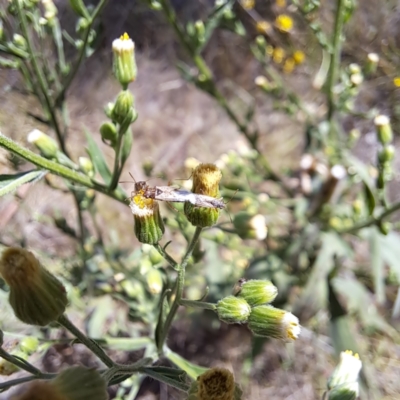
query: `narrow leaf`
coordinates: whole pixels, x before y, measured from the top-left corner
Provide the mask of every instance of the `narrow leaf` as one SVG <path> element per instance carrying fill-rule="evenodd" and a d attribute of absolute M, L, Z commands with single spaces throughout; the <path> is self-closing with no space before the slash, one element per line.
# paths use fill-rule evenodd
<path fill-rule="evenodd" d="M 88 145 L 87 150 L 89 156 L 96 170 L 100 175 L 103 179 L 105 184 L 108 185 L 111 181 L 112 175 L 108 166 L 104 158 L 104 156 L 101 150 L 93 138 L 90 132 L 85 129 L 85 133 Z"/>
<path fill-rule="evenodd" d="M 19 187 L 26 183 L 34 181 L 39 180 L 44 177 L 47 173 L 47 171 L 41 170 L 33 170 L 31 171 L 25 172 L 12 175 L 0 175 L 0 197 L 5 195 L 15 190 Z"/>
<path fill-rule="evenodd" d="M 200 375 L 207 371 L 209 369 L 197 365 L 190 362 L 185 359 L 176 353 L 172 351 L 171 351 L 166 354 L 166 355 L 169 360 L 178 367 L 180 368 L 187 373 L 188 376 L 194 380 Z"/>
<path fill-rule="evenodd" d="M 374 279 L 374 286 L 376 297 L 378 304 L 384 304 L 385 300 L 386 300 L 384 278 L 385 280 L 384 271 L 384 262 L 382 250 L 381 237 L 382 236 L 375 227 L 370 230 L 370 237 L 369 239 L 370 251 L 371 269 L 373 273 Z"/>
<path fill-rule="evenodd" d="M 163 382 L 180 390 L 185 391 L 189 390 L 190 386 L 187 382 L 187 376 L 185 372 L 181 370 L 172 368 L 164 367 L 148 367 L 142 368 L 139 371 L 159 381 Z"/>

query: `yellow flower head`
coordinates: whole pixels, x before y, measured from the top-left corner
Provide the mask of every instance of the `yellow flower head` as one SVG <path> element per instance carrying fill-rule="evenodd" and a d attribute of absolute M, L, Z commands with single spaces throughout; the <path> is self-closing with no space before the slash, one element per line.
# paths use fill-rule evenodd
<path fill-rule="evenodd" d="M 400 76 L 398 76 L 394 78 L 393 81 L 393 82 L 396 87 L 400 87 Z"/>
<path fill-rule="evenodd" d="M 298 50 L 293 53 L 293 58 L 296 64 L 298 65 L 303 63 L 305 58 L 305 55 L 303 51 L 299 50 Z"/>
<path fill-rule="evenodd" d="M 285 14 L 280 14 L 276 19 L 276 24 L 277 28 L 283 32 L 288 32 L 292 30 L 293 26 L 293 20 L 289 15 Z"/>
<path fill-rule="evenodd" d="M 279 7 L 285 7 L 286 5 L 286 0 L 276 0 L 276 5 Z"/>

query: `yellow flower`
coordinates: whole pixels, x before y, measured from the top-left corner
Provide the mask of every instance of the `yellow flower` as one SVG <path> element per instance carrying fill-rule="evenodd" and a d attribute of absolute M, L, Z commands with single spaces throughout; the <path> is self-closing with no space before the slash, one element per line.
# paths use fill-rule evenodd
<path fill-rule="evenodd" d="M 286 0 L 276 0 L 276 5 L 279 7 L 285 7 L 286 5 Z"/>
<path fill-rule="evenodd" d="M 297 65 L 300 64 L 302 64 L 304 62 L 305 56 L 304 52 L 300 50 L 298 50 L 294 52 L 292 57 Z"/>
<path fill-rule="evenodd" d="M 249 10 L 253 9 L 255 5 L 255 0 L 241 0 L 241 4 L 244 9 Z"/>
<path fill-rule="evenodd" d="M 295 66 L 295 60 L 291 57 L 289 57 L 285 62 L 283 67 L 283 71 L 288 74 L 292 72 Z"/>
<path fill-rule="evenodd" d="M 259 20 L 261 21 L 257 21 L 256 25 L 256 29 L 258 31 L 256 32 L 263 33 L 269 30 L 271 26 L 268 22 L 264 20 Z"/>
<path fill-rule="evenodd" d="M 398 76 L 394 78 L 393 81 L 393 82 L 396 87 L 400 87 L 400 76 Z"/>
<path fill-rule="evenodd" d="M 283 48 L 279 47 L 276 47 L 273 51 L 272 57 L 274 62 L 278 64 L 282 63 L 283 60 L 285 56 L 285 52 Z"/>
<path fill-rule="evenodd" d="M 291 17 L 285 14 L 280 14 L 276 19 L 276 25 L 278 29 L 284 32 L 288 32 L 292 30 L 293 26 L 293 21 Z"/>

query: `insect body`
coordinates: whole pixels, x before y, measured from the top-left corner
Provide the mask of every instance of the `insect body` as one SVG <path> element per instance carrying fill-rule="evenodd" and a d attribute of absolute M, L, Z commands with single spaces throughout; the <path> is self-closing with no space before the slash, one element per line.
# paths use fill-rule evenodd
<path fill-rule="evenodd" d="M 210 196 L 194 193 L 184 189 L 177 189 L 170 186 L 161 186 L 151 187 L 144 181 L 135 182 L 135 194 L 140 193 L 143 197 L 160 201 L 175 202 L 183 203 L 188 202 L 196 206 L 201 207 L 222 209 L 226 208 L 222 198 L 218 199 Z"/>

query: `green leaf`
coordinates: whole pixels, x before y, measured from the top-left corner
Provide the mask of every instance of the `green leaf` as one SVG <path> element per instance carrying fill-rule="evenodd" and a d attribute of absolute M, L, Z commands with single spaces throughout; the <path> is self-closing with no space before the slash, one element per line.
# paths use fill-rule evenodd
<path fill-rule="evenodd" d="M 91 133 L 85 129 L 85 133 L 86 137 L 88 143 L 87 152 L 94 166 L 96 171 L 100 174 L 103 179 L 105 184 L 108 185 L 110 184 L 112 177 L 110 170 L 104 158 L 104 156 L 101 150 L 98 146 L 93 137 Z"/>
<path fill-rule="evenodd" d="M 328 275 L 334 266 L 334 257 L 350 257 L 352 252 L 348 244 L 335 232 L 321 233 L 321 247 L 318 253 L 317 259 L 315 261 L 310 275 L 302 295 L 296 305 L 297 310 L 309 309 L 313 313 L 322 308 L 326 308 L 328 295 L 326 280 Z"/>
<path fill-rule="evenodd" d="M 187 373 L 188 376 L 194 380 L 200 375 L 207 371 L 209 369 L 197 365 L 190 362 L 185 359 L 176 353 L 172 351 L 169 351 L 166 355 L 169 360 L 178 367 L 180 368 Z"/>
<path fill-rule="evenodd" d="M 31 170 L 33 171 L 24 172 L 12 175 L 0 175 L 0 197 L 5 195 L 15 190 L 19 187 L 29 182 L 36 181 L 42 179 L 46 175 L 48 171 L 42 170 Z"/>
<path fill-rule="evenodd" d="M 371 269 L 373 273 L 374 279 L 374 288 L 378 304 L 384 304 L 386 299 L 385 292 L 385 286 L 384 281 L 385 277 L 384 272 L 384 261 L 382 249 L 384 247 L 382 242 L 384 242 L 383 238 L 386 238 L 386 236 L 382 236 L 376 227 L 369 229 L 370 260 L 371 264 Z"/>
<path fill-rule="evenodd" d="M 103 345 L 110 349 L 128 351 L 134 351 L 139 350 L 146 347 L 153 342 L 149 337 L 127 338 L 115 338 L 109 337 L 111 338 L 106 338 L 101 340 L 97 340 L 98 343 Z"/>
<path fill-rule="evenodd" d="M 338 277 L 331 280 L 335 291 L 347 300 L 347 309 L 353 313 L 357 313 L 364 328 L 371 331 L 379 331 L 387 335 L 392 338 L 398 337 L 397 331 L 386 322 L 374 304 L 372 295 L 367 290 L 364 285 L 354 278 L 348 277 L 344 278 Z"/>
<path fill-rule="evenodd" d="M 355 332 L 350 325 L 350 318 L 346 315 L 330 320 L 330 336 L 332 340 L 336 355 L 339 356 L 340 352 L 348 350 L 351 350 L 356 353 L 359 353 L 359 351 L 355 337 Z"/>
<path fill-rule="evenodd" d="M 364 186 L 364 190 L 369 213 L 371 216 L 376 206 L 376 200 L 372 189 L 374 186 L 372 182 L 372 179 L 368 171 L 368 166 L 366 165 L 355 157 L 350 154 L 345 154 L 350 163 L 353 167 L 363 182 Z"/>
<path fill-rule="evenodd" d="M 162 296 L 161 300 L 161 304 L 160 311 L 156 328 L 155 333 L 155 339 L 157 348 L 158 348 L 162 339 L 163 330 L 165 323 L 169 310 L 168 296 L 167 295 L 172 291 L 170 290 L 165 290 Z"/>
<path fill-rule="evenodd" d="M 380 240 L 381 252 L 383 260 L 388 264 L 391 269 L 396 275 L 398 280 L 400 280 L 400 236 L 397 232 L 392 231 L 385 235 L 380 235 Z"/>
<path fill-rule="evenodd" d="M 140 369 L 140 373 L 141 372 L 159 381 L 163 382 L 180 390 L 185 391 L 189 391 L 190 386 L 187 382 L 187 376 L 185 372 L 181 370 L 173 368 L 163 367 L 146 367 Z"/>

